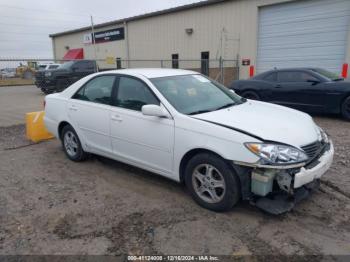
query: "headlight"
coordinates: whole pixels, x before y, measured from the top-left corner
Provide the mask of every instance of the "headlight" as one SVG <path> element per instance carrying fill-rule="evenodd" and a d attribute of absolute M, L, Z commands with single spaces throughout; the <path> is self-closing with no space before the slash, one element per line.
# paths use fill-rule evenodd
<path fill-rule="evenodd" d="M 53 74 L 51 72 L 45 72 L 45 77 L 49 77 Z"/>
<path fill-rule="evenodd" d="M 282 145 L 276 144 L 252 143 L 245 143 L 245 145 L 251 152 L 255 154 L 261 158 L 262 162 L 261 164 L 294 164 L 304 162 L 308 159 L 307 155 L 302 151 L 296 148 L 289 146 Z"/>

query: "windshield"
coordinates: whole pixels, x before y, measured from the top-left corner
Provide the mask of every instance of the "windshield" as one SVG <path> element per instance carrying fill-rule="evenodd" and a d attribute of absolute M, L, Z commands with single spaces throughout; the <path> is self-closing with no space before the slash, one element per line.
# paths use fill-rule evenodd
<path fill-rule="evenodd" d="M 150 79 L 151 81 L 162 94 L 172 105 L 176 110 L 184 114 L 193 115 L 218 110 L 242 103 L 243 99 L 225 87 L 201 75 L 182 75 L 178 76 L 164 77 Z"/>
<path fill-rule="evenodd" d="M 73 65 L 74 61 L 68 61 L 70 62 L 66 62 L 60 65 L 59 68 L 60 69 L 68 69 Z"/>
<path fill-rule="evenodd" d="M 344 79 L 342 78 L 336 74 L 327 70 L 318 68 L 314 68 L 316 69 L 312 69 L 312 71 L 316 72 L 321 75 L 333 81 L 340 80 Z"/>

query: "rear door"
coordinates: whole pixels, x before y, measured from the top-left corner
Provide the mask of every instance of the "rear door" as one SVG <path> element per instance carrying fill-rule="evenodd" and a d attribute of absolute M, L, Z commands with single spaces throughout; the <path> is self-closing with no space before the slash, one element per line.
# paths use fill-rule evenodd
<path fill-rule="evenodd" d="M 68 112 L 70 119 L 77 131 L 79 136 L 82 136 L 86 146 L 93 152 L 105 154 L 106 153 L 110 154 L 112 151 L 110 136 L 110 123 L 109 119 L 111 96 L 116 77 L 115 75 L 102 75 L 94 78 L 87 82 L 68 102 Z"/>

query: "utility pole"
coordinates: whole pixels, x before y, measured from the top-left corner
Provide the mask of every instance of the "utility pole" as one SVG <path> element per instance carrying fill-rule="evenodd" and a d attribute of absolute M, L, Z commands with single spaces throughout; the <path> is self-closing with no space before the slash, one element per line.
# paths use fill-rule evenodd
<path fill-rule="evenodd" d="M 97 60 L 96 48 L 95 43 L 96 45 L 95 39 L 95 35 L 94 26 L 93 17 L 92 15 L 90 16 L 91 20 L 91 24 L 92 38 L 92 42 L 94 50 L 95 67 L 95 72 L 97 72 L 98 71 Z"/>

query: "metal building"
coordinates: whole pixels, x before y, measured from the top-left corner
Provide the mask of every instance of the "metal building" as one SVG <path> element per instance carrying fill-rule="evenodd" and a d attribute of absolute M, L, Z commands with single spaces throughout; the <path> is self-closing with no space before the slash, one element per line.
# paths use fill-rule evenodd
<path fill-rule="evenodd" d="M 159 63 L 155 61 L 134 61 L 137 60 L 162 60 L 162 66 L 198 69 L 205 73 L 209 70 L 215 70 L 217 61 L 221 57 L 226 60 L 225 68 L 239 68 L 239 78 L 247 78 L 249 70 L 249 65 L 255 65 L 258 73 L 275 67 L 316 66 L 340 73 L 342 64 L 350 60 L 350 0 L 210 0 L 101 24 L 95 26 L 95 49 L 92 43 L 91 27 L 87 27 L 51 35 L 55 59 L 62 59 L 75 49 L 83 50 L 84 58 L 91 59 L 96 58 L 100 60 L 100 67 L 121 66 L 121 62 L 128 62 L 124 67 L 160 67 Z M 202 61 L 209 61 L 210 68 Z M 231 70 L 226 74 L 233 74 Z"/>

